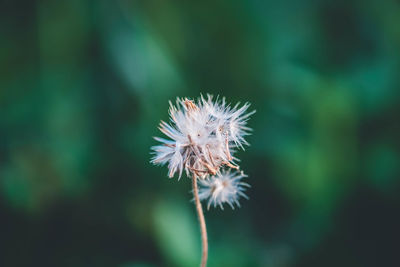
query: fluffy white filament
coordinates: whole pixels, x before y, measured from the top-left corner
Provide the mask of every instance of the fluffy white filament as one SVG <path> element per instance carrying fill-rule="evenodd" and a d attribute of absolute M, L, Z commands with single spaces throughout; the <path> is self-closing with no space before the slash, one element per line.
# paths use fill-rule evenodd
<path fill-rule="evenodd" d="M 162 144 L 152 147 L 153 153 L 152 163 L 161 165 L 168 164 L 168 175 L 171 179 L 177 172 L 179 180 L 184 169 L 188 176 L 198 177 L 204 187 L 208 184 L 210 188 L 219 188 L 221 192 L 209 194 L 209 204 L 220 205 L 226 202 L 231 205 L 237 202 L 237 196 L 244 195 L 239 178 L 245 175 L 235 176 L 227 172 L 220 172 L 224 168 L 240 169 L 237 163 L 238 159 L 233 156 L 236 148 L 244 149 L 244 145 L 249 145 L 245 139 L 251 130 L 246 125 L 249 118 L 255 111 L 246 113 L 250 105 L 246 103 L 239 108 L 239 103 L 232 107 L 226 103 L 225 98 L 213 100 L 212 95 L 207 95 L 207 99 L 202 96 L 195 102 L 186 98 L 178 98 L 175 105 L 170 102 L 169 114 L 170 118 L 170 123 L 162 121 L 159 128 L 169 139 L 154 137 Z M 230 186 L 216 187 L 217 182 L 222 181 Z M 207 195 L 203 189 L 203 196 Z M 237 195 L 235 198 L 232 192 Z"/>
<path fill-rule="evenodd" d="M 214 208 L 218 205 L 223 210 L 223 204 L 227 203 L 233 210 L 235 203 L 239 208 L 240 206 L 238 201 L 239 197 L 249 198 L 244 194 L 245 187 L 250 187 L 250 185 L 246 183 L 239 181 L 243 178 L 248 176 L 240 172 L 231 173 L 230 171 L 223 171 L 217 175 L 204 180 L 200 180 L 200 184 L 199 195 L 200 200 L 208 200 L 207 205 L 208 210 L 212 204 Z"/>

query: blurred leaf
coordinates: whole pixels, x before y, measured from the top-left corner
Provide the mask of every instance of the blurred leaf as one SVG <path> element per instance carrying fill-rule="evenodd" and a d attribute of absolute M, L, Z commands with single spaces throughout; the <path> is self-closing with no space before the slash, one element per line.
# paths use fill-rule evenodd
<path fill-rule="evenodd" d="M 200 245 L 200 231 L 196 223 L 194 210 L 190 212 L 188 203 L 181 203 L 180 201 L 169 199 L 163 199 L 156 204 L 153 213 L 156 238 L 166 260 L 171 263 L 172 266 L 197 266 L 200 261 L 201 250 Z"/>

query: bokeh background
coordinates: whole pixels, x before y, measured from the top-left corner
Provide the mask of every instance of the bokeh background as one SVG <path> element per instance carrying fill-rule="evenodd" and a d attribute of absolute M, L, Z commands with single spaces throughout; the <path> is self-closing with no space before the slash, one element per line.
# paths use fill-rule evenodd
<path fill-rule="evenodd" d="M 257 112 L 249 122 L 255 133 L 247 139 L 252 145 L 238 155 L 252 187 L 247 192 L 251 200 L 242 200 L 242 209 L 213 209 L 206 212 L 210 244 L 209 266 L 262 266 L 271 267 L 294 266 L 399 266 L 400 186 L 400 2 L 395 0 L 281 1 L 166 1 L 162 0 L 68 1 L 0 1 L 0 267 L 23 266 L 116 266 L 120 267 L 197 266 L 200 258 L 200 236 L 190 192 L 190 180 L 185 177 L 180 180 L 167 178 L 167 169 L 150 165 L 150 147 L 156 143 L 151 137 L 159 134 L 157 127 L 160 120 L 167 120 L 168 101 L 180 96 L 197 97 L 202 93 L 225 96 L 232 103 L 249 101 Z"/>

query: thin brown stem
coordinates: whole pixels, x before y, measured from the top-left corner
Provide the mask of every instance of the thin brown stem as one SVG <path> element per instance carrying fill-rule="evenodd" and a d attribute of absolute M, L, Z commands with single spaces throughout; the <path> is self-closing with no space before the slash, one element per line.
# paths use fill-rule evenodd
<path fill-rule="evenodd" d="M 205 267 L 207 263 L 208 253 L 208 246 L 207 233 L 205 220 L 201 203 L 199 198 L 198 191 L 197 180 L 197 176 L 193 175 L 192 180 L 193 193 L 195 201 L 196 209 L 200 226 L 201 234 L 202 246 L 202 250 L 201 267 Z"/>

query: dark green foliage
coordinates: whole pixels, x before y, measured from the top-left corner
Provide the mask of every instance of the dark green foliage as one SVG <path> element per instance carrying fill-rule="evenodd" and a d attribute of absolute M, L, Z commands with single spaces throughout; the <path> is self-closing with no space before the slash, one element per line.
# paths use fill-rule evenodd
<path fill-rule="evenodd" d="M 167 119 L 168 101 L 180 96 L 197 97 L 201 92 L 226 96 L 229 102 L 249 101 L 257 112 L 248 123 L 255 131 L 248 139 L 251 145 L 240 157 L 252 188 L 247 191 L 250 201 L 242 201 L 242 209 L 206 212 L 210 242 L 209 266 L 363 266 L 398 266 L 400 163 L 400 5 L 397 1 L 205 1 L 33 1 L 0 2 L 0 266 L 121 266 L 125 267 L 156 266 L 197 266 L 200 258 L 200 236 L 191 196 L 189 179 L 167 179 L 166 169 L 150 165 L 150 151 L 159 121 Z"/>

